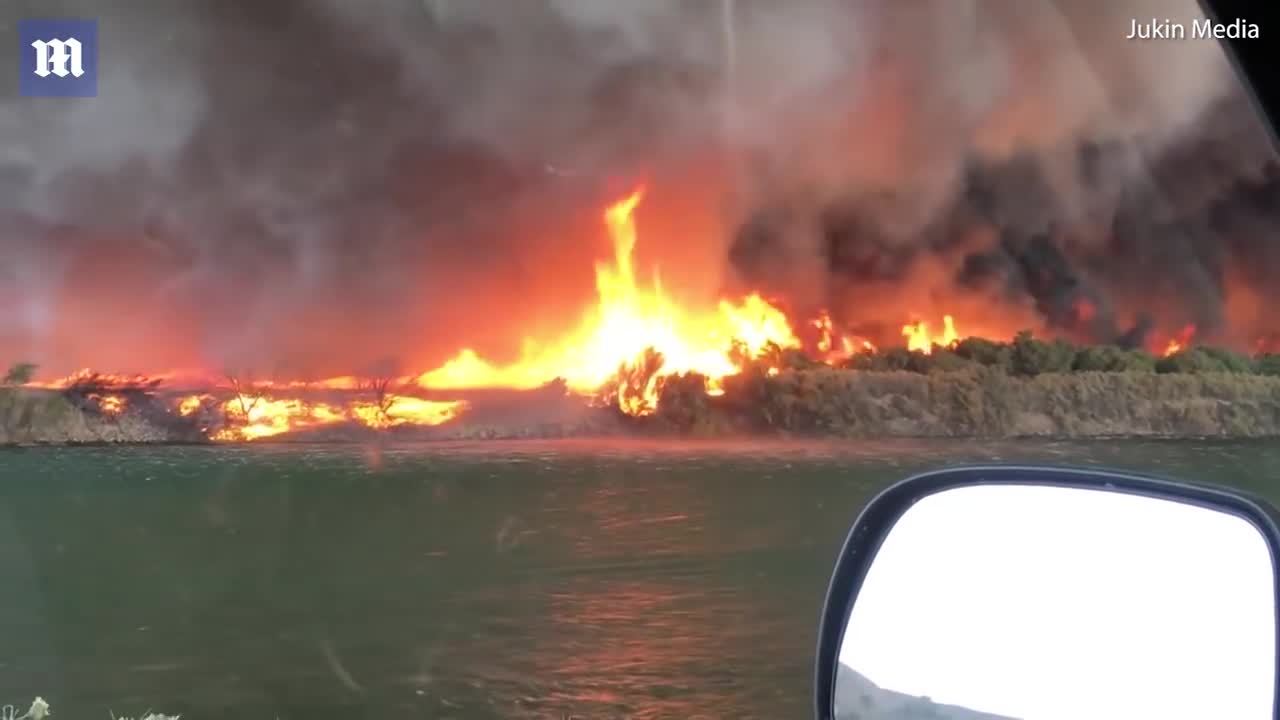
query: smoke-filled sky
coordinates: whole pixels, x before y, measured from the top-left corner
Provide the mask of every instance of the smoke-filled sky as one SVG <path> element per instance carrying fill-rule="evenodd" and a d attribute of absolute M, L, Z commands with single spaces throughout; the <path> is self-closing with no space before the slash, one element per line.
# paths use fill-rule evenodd
<path fill-rule="evenodd" d="M 44 0 L 0 5 L 0 33 L 15 46 L 19 17 L 91 17 L 99 19 L 101 80 L 97 99 L 35 99 L 0 93 L 0 362 L 32 359 L 57 372 L 88 366 L 117 371 L 243 367 L 295 374 L 349 372 L 385 359 L 420 370 L 469 345 L 498 356 L 515 352 L 524 337 L 571 327 L 593 293 L 592 261 L 610 253 L 598 222 L 601 207 L 642 180 L 651 188 L 639 213 L 642 262 L 662 261 L 664 284 L 696 301 L 726 290 L 765 288 L 801 314 L 826 306 L 840 322 L 865 327 L 952 312 L 963 330 L 1005 332 L 1024 326 L 1099 340 L 1127 339 L 1146 311 L 1158 329 L 1192 324 L 1240 344 L 1274 328 L 1262 314 L 1280 294 L 1276 159 L 1253 109 L 1217 45 L 1206 41 L 1126 41 L 1131 18 L 1199 18 L 1193 0 L 499 0 Z"/>

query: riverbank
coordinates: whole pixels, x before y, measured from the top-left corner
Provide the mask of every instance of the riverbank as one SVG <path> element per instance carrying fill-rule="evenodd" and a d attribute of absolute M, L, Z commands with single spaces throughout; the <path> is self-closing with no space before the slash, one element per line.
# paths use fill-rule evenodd
<path fill-rule="evenodd" d="M 403 426 L 380 430 L 343 423 L 257 441 L 345 442 L 375 440 L 457 440 L 578 437 L 632 435 L 665 437 L 794 436 L 857 438 L 983 438 L 1222 437 L 1241 438 L 1280 437 L 1280 376 L 1237 373 L 1071 372 L 1021 376 L 986 366 L 928 373 L 813 367 L 776 373 L 748 373 L 727 379 L 723 395 L 707 396 L 699 377 L 675 377 L 663 382 L 656 414 L 635 418 L 570 397 L 548 403 L 544 391 L 534 391 L 524 403 L 505 401 L 501 407 L 478 405 L 454 420 L 432 428 Z M 54 390 L 0 388 L 0 444 L 208 443 L 207 433 L 161 398 L 135 397 L 117 415 Z"/>
<path fill-rule="evenodd" d="M 115 414 L 103 411 L 98 405 L 56 390 L 19 387 L 0 388 L 0 445 L 51 444 L 155 443 L 190 443 L 207 441 L 200 429 L 159 402 L 147 402 L 148 398 L 140 395 L 126 411 Z"/>
<path fill-rule="evenodd" d="M 1032 437 L 1072 438 L 1131 437 L 1280 437 L 1280 377 L 1224 372 L 1176 374 L 1125 372 L 1078 372 L 1017 376 L 987 367 L 926 374 L 907 372 L 862 372 L 825 368 L 814 369 L 732 378 L 721 397 L 703 397 L 688 388 L 669 386 L 660 403 L 659 420 L 677 432 L 698 435 L 734 433 L 777 433 L 850 437 L 972 437 L 995 438 Z"/>

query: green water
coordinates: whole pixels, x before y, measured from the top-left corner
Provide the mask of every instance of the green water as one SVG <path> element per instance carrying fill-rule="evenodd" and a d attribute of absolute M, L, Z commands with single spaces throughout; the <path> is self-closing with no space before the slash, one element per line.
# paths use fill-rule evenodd
<path fill-rule="evenodd" d="M 48 448 L 0 451 L 0 703 L 24 704 L 42 694 L 59 718 L 100 718 L 158 710 L 195 718 L 742 718 L 807 718 L 817 615 L 835 552 L 859 509 L 879 488 L 914 471 L 960 462 L 1034 460 L 1131 468 L 1246 487 L 1280 501 L 1280 443 L 1125 442 L 1098 443 L 954 443 L 645 445 L 610 443 L 482 443 L 369 450 L 355 447 Z"/>

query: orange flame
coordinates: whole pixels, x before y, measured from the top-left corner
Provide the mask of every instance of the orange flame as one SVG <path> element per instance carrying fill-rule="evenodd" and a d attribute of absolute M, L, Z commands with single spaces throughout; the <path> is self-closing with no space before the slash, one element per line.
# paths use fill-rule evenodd
<path fill-rule="evenodd" d="M 827 312 L 823 311 L 818 318 L 813 321 L 813 325 L 818 329 L 820 334 L 817 344 L 818 351 L 824 354 L 831 352 L 832 348 L 832 335 L 833 331 L 831 318 Z"/>
<path fill-rule="evenodd" d="M 196 411 L 210 398 L 206 395 L 193 395 L 181 399 L 178 404 L 177 408 L 180 415 L 184 416 L 188 416 Z"/>
<path fill-rule="evenodd" d="M 1190 347 L 1196 332 L 1196 325 L 1187 325 L 1182 330 L 1178 336 L 1169 340 L 1161 354 L 1165 357 L 1169 357 Z"/>
<path fill-rule="evenodd" d="M 637 236 L 634 212 L 644 196 L 641 188 L 606 209 L 603 218 L 614 248 L 612 262 L 596 265 L 597 300 L 577 329 L 547 348 L 527 341 L 520 361 L 507 365 L 494 365 L 467 348 L 441 367 L 418 377 L 419 385 L 437 389 L 493 387 L 531 388 L 562 377 L 570 389 L 585 393 L 616 389 L 620 408 L 633 414 L 651 413 L 657 404 L 657 381 L 660 376 L 695 372 L 708 378 L 709 391 L 717 391 L 723 378 L 741 370 L 733 359 L 733 346 L 739 344 L 755 357 L 772 344 L 785 349 L 801 346 L 783 312 L 755 293 L 735 302 L 723 299 L 715 309 L 699 313 L 680 308 L 664 292 L 657 279 L 647 288 L 637 282 L 633 259 Z M 656 372 L 639 388 L 627 386 L 619 376 L 639 367 L 647 350 L 659 352 L 661 360 Z"/>
<path fill-rule="evenodd" d="M 812 326 L 818 330 L 818 338 L 816 344 L 816 348 L 822 360 L 827 363 L 835 363 L 845 359 L 858 352 L 875 352 L 875 345 L 864 339 L 841 334 L 835 329 L 829 313 L 824 310 L 819 312 L 818 317 L 812 321 Z"/>
<path fill-rule="evenodd" d="M 309 403 L 297 398 L 274 399 L 266 397 L 252 398 L 240 395 L 224 403 L 223 409 L 229 425 L 213 435 L 215 440 L 255 439 L 277 435 L 287 432 L 341 422 L 347 418 L 340 409 L 325 403 Z"/>
<path fill-rule="evenodd" d="M 217 406 L 226 421 L 226 426 L 212 434 L 212 439 L 222 441 L 259 439 L 296 431 L 344 423 L 356 423 L 373 429 L 384 429 L 408 424 L 426 426 L 440 425 L 457 416 L 468 405 L 463 401 L 437 401 L 391 394 L 381 403 L 365 400 L 359 400 L 344 404 L 325 402 L 309 402 L 297 397 L 277 398 L 264 395 L 256 397 L 241 392 Z M 208 400 L 210 396 L 188 396 L 178 403 L 180 414 L 189 415 Z"/>
<path fill-rule="evenodd" d="M 64 389 L 83 384 L 88 384 L 98 388 L 114 388 L 119 389 L 138 388 L 160 384 L 171 377 L 167 375 L 126 375 L 95 372 L 89 369 L 85 368 L 67 376 L 48 381 L 34 381 L 26 384 L 27 387 L 50 389 Z"/>
<path fill-rule="evenodd" d="M 127 405 L 127 401 L 123 396 L 111 394 L 112 395 L 92 395 L 88 397 L 95 401 L 102 412 L 107 415 L 118 416 L 124 411 Z"/>
<path fill-rule="evenodd" d="M 943 333 L 937 336 L 931 335 L 927 323 L 923 321 L 918 321 L 905 325 L 902 330 L 902 334 L 907 340 L 908 350 L 931 354 L 934 346 L 953 347 L 959 340 L 952 316 L 946 314 L 943 318 Z"/>
<path fill-rule="evenodd" d="M 387 392 L 388 380 L 375 387 L 356 377 L 344 376 L 312 381 L 271 380 L 243 384 L 231 377 L 228 383 L 177 385 L 198 393 L 171 399 L 173 410 L 187 418 L 204 411 L 224 420 L 211 437 L 216 440 L 249 440 L 346 422 L 379 429 L 407 425 L 434 426 L 459 417 L 469 406 L 464 400 L 427 400 L 408 394 L 417 387 L 438 391 L 489 388 L 531 389 L 559 379 L 573 392 L 606 398 L 624 412 L 638 416 L 656 411 L 661 378 L 693 372 L 706 378 L 706 393 L 722 395 L 724 378 L 741 372 L 745 361 L 761 358 L 776 350 L 802 347 L 783 311 L 757 293 L 696 308 L 683 307 L 665 293 L 655 269 L 651 283 L 638 282 L 634 259 L 638 236 L 635 214 L 645 194 L 642 187 L 605 209 L 603 217 L 613 256 L 595 265 L 596 298 L 575 328 L 549 344 L 526 338 L 519 360 L 508 364 L 495 364 L 466 347 L 442 365 L 421 375 L 396 379 L 397 393 Z M 185 375 L 135 376 L 103 375 L 86 370 L 54 382 L 34 385 L 51 388 L 96 387 L 103 396 L 96 398 L 105 413 L 117 414 L 125 409 L 124 391 L 150 393 L 159 382 Z M 811 323 L 817 332 L 816 345 L 820 361 L 835 364 L 856 353 L 877 350 L 867 339 L 844 333 L 825 310 Z M 901 330 L 909 349 L 930 353 L 934 346 L 952 347 L 959 339 L 952 316 L 945 315 L 941 334 L 933 335 L 924 321 L 910 323 Z M 768 367 L 769 375 L 780 374 L 780 367 Z M 323 399 L 311 390 L 325 390 Z M 375 390 L 372 401 L 364 391 Z"/>

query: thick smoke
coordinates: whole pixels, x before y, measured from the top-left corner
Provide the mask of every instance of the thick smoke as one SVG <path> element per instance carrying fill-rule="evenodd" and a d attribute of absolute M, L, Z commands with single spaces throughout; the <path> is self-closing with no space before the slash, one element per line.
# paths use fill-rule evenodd
<path fill-rule="evenodd" d="M 790 156 L 805 159 L 800 171 L 790 162 L 757 194 L 756 210 L 737 237 L 730 256 L 749 284 L 769 284 L 801 305 L 832 307 L 844 320 L 869 329 L 865 321 L 888 317 L 891 336 L 904 308 L 934 319 L 948 311 L 971 321 L 961 329 L 1006 332 L 1021 326 L 1088 340 L 1140 344 L 1152 329 L 1196 325 L 1202 336 L 1243 346 L 1274 327 L 1261 311 L 1277 293 L 1264 289 L 1280 269 L 1275 263 L 1275 155 L 1255 109 L 1216 43 L 1203 40 L 1141 42 L 1126 40 L 1131 20 L 1170 19 L 1187 24 L 1201 17 L 1193 3 L 1154 2 L 1063 2 L 901 3 L 874 21 L 872 61 L 843 113 L 819 107 L 808 132 L 782 135 Z"/>
<path fill-rule="evenodd" d="M 775 291 L 800 313 L 827 306 L 846 324 L 899 323 L 904 313 L 947 311 L 1114 340 L 1151 311 L 1162 322 L 1249 335 L 1266 321 L 1268 268 L 1275 267 L 1271 152 L 1251 108 L 1217 47 L 1206 41 L 1136 43 L 1124 40 L 1132 17 L 1193 18 L 1194 3 L 1140 2 L 749 0 L 281 0 L 63 0 L 4 4 L 0 25 L 13 43 L 22 17 L 97 17 L 101 36 L 101 92 L 88 100 L 18 98 L 11 87 L 0 106 L 0 360 L 34 359 L 55 370 L 246 366 L 295 374 L 347 372 L 386 358 L 417 366 L 434 363 L 466 343 L 497 354 L 514 351 L 522 337 L 571 324 L 591 290 L 591 260 L 602 254 L 597 218 L 601 205 L 643 178 L 652 189 L 642 214 L 642 249 L 663 257 L 669 285 L 752 285 Z"/>

